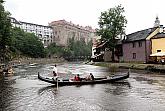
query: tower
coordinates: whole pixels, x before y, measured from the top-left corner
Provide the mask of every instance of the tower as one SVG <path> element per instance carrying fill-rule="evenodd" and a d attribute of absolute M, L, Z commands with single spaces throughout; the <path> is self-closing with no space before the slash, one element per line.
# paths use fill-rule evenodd
<path fill-rule="evenodd" d="M 160 26 L 160 21 L 157 15 L 154 25 L 154 27 L 156 27 Z"/>

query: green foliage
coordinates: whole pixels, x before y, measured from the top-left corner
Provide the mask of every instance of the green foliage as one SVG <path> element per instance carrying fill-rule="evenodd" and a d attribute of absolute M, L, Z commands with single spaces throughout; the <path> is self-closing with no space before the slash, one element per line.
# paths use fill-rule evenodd
<path fill-rule="evenodd" d="M 102 12 L 98 22 L 100 29 L 97 30 L 97 33 L 100 37 L 101 35 L 102 40 L 107 41 L 107 47 L 109 47 L 112 51 L 112 60 L 114 60 L 114 49 L 117 43 L 117 41 L 116 37 L 119 36 L 123 35 L 125 33 L 125 29 L 127 21 L 124 15 L 123 16 L 124 10 L 124 8 L 120 5 L 114 8 L 111 8 L 107 11 Z"/>
<path fill-rule="evenodd" d="M 6 61 L 10 59 L 10 52 L 8 48 L 11 44 L 11 38 L 10 36 L 11 32 L 10 34 L 11 27 L 10 18 L 9 20 L 10 13 L 6 11 L 5 10 L 3 4 L 4 1 L 2 0 L 0 0 L 0 57 L 1 61 Z"/>
<path fill-rule="evenodd" d="M 51 55 L 62 56 L 63 54 L 64 48 L 62 47 L 57 46 L 56 43 L 54 43 L 50 44 L 47 48 L 48 54 Z"/>
<path fill-rule="evenodd" d="M 91 54 L 91 50 L 92 49 L 91 45 L 92 47 L 91 42 L 92 44 L 91 40 L 87 45 L 84 41 L 74 41 L 74 38 L 73 38 L 69 40 L 69 46 L 68 47 L 71 52 L 71 56 L 75 57 L 78 56 L 90 56 Z"/>
<path fill-rule="evenodd" d="M 61 56 L 65 58 L 69 57 L 73 57 L 73 58 L 89 56 L 91 55 L 92 44 L 91 40 L 87 45 L 84 41 L 75 41 L 74 38 L 70 38 L 72 39 L 69 39 L 68 46 L 66 47 L 60 47 L 58 46 L 54 43 L 50 44 L 47 48 L 48 52 L 48 54 L 52 55 Z"/>
<path fill-rule="evenodd" d="M 23 31 L 22 29 L 18 28 L 13 28 L 12 33 L 12 50 L 19 54 L 31 57 L 45 57 L 46 55 L 46 51 L 44 49 L 42 42 L 32 33 L 28 33 Z"/>

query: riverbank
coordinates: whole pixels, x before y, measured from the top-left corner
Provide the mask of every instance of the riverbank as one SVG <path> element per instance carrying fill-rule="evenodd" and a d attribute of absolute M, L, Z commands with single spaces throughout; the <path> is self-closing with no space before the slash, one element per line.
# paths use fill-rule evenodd
<path fill-rule="evenodd" d="M 47 64 L 56 63 L 67 62 L 64 58 L 60 57 L 48 58 L 36 58 L 22 57 L 18 57 L 20 58 L 16 58 L 8 62 L 4 63 L 0 62 L 0 66 L 9 65 L 15 65 L 19 64 L 17 65 L 31 64 L 36 64 L 34 63 L 41 64 Z"/>
<path fill-rule="evenodd" d="M 120 68 L 131 69 L 146 70 L 152 71 L 155 72 L 165 72 L 165 65 L 157 64 L 147 64 L 133 63 L 118 63 L 104 62 L 95 62 L 94 64 L 98 66 L 100 66 L 112 68 Z"/>
<path fill-rule="evenodd" d="M 13 60 L 8 63 L 3 63 L 1 64 L 0 62 L 0 75 L 2 75 L 4 70 L 5 68 L 6 70 L 9 66 L 13 67 L 16 67 L 21 65 L 32 64 L 52 64 L 64 62 L 68 62 L 66 61 L 62 58 L 18 58 L 20 59 Z"/>
<path fill-rule="evenodd" d="M 10 64 L 8 65 L 15 65 L 20 64 L 18 65 L 25 64 L 31 64 L 35 63 L 40 64 L 45 64 L 56 63 L 65 62 L 67 61 L 62 58 L 20 58 L 18 59 L 17 59 L 10 61 L 7 63 L 0 63 L 0 66 L 6 65 Z"/>
<path fill-rule="evenodd" d="M 23 58 L 15 60 L 14 60 L 9 63 L 14 64 L 31 64 L 35 63 L 40 64 L 44 64 L 57 63 L 64 62 L 66 61 L 62 58 L 24 58 L 22 59 Z"/>

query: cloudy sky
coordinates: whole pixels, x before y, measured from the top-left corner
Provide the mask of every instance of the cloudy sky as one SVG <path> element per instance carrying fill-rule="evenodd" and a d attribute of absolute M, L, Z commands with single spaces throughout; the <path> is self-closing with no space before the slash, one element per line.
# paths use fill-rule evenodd
<path fill-rule="evenodd" d="M 153 27 L 153 26 L 156 16 L 158 16 L 162 25 L 165 25 L 165 1 L 163 0 L 5 0 L 5 10 L 9 11 L 12 15 L 12 17 L 14 17 L 18 20 L 26 22 L 34 23 L 44 25 L 48 25 L 48 23 L 52 21 L 64 19 L 67 21 L 71 21 L 75 24 L 78 24 L 84 26 L 91 26 L 94 28 L 98 28 L 98 19 L 101 13 L 102 12 L 121 4 L 124 7 L 126 19 L 128 20 L 126 31 L 127 34 L 144 29 L 148 28 Z"/>

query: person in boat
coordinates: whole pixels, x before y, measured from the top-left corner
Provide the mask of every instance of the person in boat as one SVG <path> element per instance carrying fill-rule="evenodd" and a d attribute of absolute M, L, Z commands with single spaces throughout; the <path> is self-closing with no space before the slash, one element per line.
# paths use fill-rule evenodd
<path fill-rule="evenodd" d="M 90 80 L 94 80 L 94 77 L 92 73 L 90 73 Z"/>
<path fill-rule="evenodd" d="M 57 75 L 57 74 L 54 70 L 53 72 L 53 76 L 56 77 Z"/>
<path fill-rule="evenodd" d="M 54 80 L 57 80 L 58 77 L 56 63 L 53 68 L 53 74 L 54 78 L 53 76 Z"/>
<path fill-rule="evenodd" d="M 74 78 L 75 81 L 81 81 L 81 79 L 78 73 Z"/>
<path fill-rule="evenodd" d="M 53 68 L 53 76 L 59 76 L 57 74 L 57 70 L 56 63 Z"/>
<path fill-rule="evenodd" d="M 90 73 L 89 76 L 86 77 L 86 80 L 94 80 L 94 77 L 92 73 Z"/>

